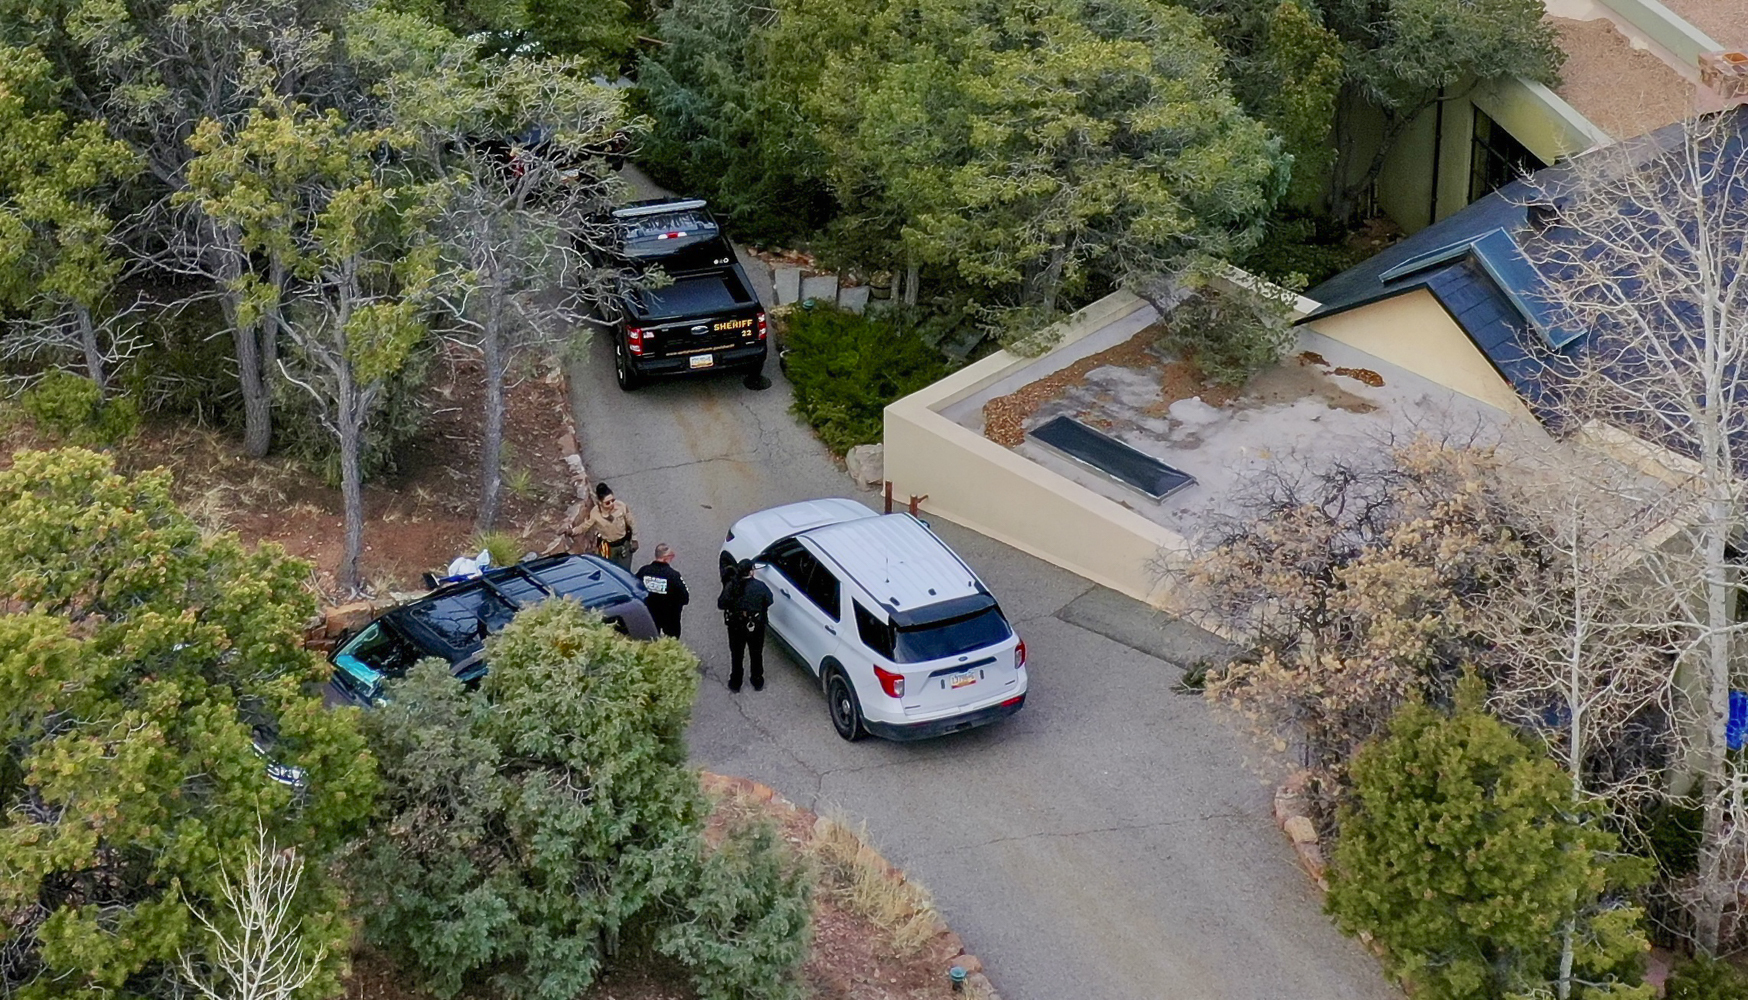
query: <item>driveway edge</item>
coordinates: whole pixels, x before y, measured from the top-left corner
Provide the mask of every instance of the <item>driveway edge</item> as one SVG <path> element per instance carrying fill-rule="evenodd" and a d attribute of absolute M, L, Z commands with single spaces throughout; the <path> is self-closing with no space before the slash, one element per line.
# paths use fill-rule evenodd
<path fill-rule="evenodd" d="M 768 804 L 771 808 L 787 817 L 799 817 L 809 829 L 817 830 L 822 823 L 830 822 L 786 799 L 770 787 L 747 778 L 720 775 L 707 771 L 700 771 L 701 783 L 707 793 L 737 795 Z M 965 970 L 968 995 L 993 1000 L 1002 1000 L 985 974 L 982 961 L 974 954 L 967 951 L 961 938 L 938 918 L 932 944 L 947 956 L 950 964 Z M 875 855 L 884 866 L 887 878 L 898 883 L 910 881 L 903 871 L 882 856 L 864 841 L 862 846 Z"/>

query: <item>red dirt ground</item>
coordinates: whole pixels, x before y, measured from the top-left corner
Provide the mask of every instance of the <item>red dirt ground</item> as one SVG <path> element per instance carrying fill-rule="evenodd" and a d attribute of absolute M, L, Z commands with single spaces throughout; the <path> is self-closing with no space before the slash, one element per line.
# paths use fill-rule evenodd
<path fill-rule="evenodd" d="M 442 568 L 473 541 L 477 498 L 480 404 L 478 361 L 451 354 L 438 362 L 423 397 L 430 413 L 424 429 L 401 449 L 398 472 L 367 483 L 364 574 L 373 592 L 418 589 L 422 572 Z M 158 419 L 116 450 L 118 466 L 130 472 L 165 466 L 175 471 L 177 499 L 209 528 L 235 530 L 249 543 L 272 541 L 315 565 L 315 586 L 329 604 L 339 598 L 333 582 L 343 540 L 340 494 L 305 464 L 275 454 L 257 462 L 243 455 L 235 438 Z M 510 394 L 506 433 L 505 483 L 517 482 L 522 492 L 504 491 L 498 529 L 522 535 L 531 549 L 544 549 L 553 538 L 571 499 L 568 474 L 557 440 L 563 430 L 564 385 L 556 369 L 516 384 Z M 14 426 L 0 437 L 0 468 L 9 464 L 14 449 L 49 445 L 26 426 Z"/>

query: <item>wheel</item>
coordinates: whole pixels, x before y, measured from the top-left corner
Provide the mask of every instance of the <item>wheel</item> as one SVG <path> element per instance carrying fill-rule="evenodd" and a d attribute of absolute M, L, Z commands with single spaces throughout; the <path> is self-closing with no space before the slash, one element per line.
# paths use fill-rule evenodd
<path fill-rule="evenodd" d="M 622 344 L 615 344 L 615 374 L 617 383 L 620 389 L 627 392 L 633 391 L 641 385 L 641 379 L 631 367 L 628 357 Z"/>
<path fill-rule="evenodd" d="M 862 716 L 858 701 L 852 685 L 840 669 L 832 668 L 826 681 L 825 690 L 829 711 L 833 725 L 840 737 L 847 741 L 855 742 L 865 735 Z"/>

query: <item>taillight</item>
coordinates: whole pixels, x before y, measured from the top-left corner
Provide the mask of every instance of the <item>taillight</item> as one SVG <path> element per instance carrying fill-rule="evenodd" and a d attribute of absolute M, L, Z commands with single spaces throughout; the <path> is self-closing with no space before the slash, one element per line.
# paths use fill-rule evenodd
<path fill-rule="evenodd" d="M 1015 665 L 1017 669 L 1021 669 L 1025 668 L 1027 661 L 1027 652 L 1025 642 L 1021 639 L 1017 645 L 1015 657 Z"/>
<path fill-rule="evenodd" d="M 641 356 L 644 352 L 646 332 L 640 328 L 627 328 L 626 332 L 630 354 Z"/>
<path fill-rule="evenodd" d="M 903 675 L 885 669 L 876 664 L 873 668 L 883 690 L 890 698 L 902 698 L 905 690 L 905 679 Z"/>
<path fill-rule="evenodd" d="M 757 327 L 757 340 L 764 341 L 767 337 L 767 315 L 763 312 L 759 312 L 757 316 L 756 329 Z"/>

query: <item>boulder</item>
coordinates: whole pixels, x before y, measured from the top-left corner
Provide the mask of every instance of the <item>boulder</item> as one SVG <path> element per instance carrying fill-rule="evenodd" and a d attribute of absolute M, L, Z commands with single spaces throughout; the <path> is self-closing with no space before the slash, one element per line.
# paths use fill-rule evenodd
<path fill-rule="evenodd" d="M 838 277 L 832 274 L 820 274 L 801 277 L 800 282 L 800 296 L 802 300 L 812 299 L 827 304 L 836 304 L 838 292 Z"/>
<path fill-rule="evenodd" d="M 370 601 L 356 601 L 326 610 L 324 631 L 327 637 L 334 638 L 367 624 L 378 613 Z"/>
<path fill-rule="evenodd" d="M 774 288 L 778 305 L 788 305 L 798 302 L 801 297 L 802 271 L 800 267 L 792 264 L 777 264 L 772 267 Z"/>
<path fill-rule="evenodd" d="M 1318 836 L 1315 826 L 1309 818 L 1301 815 L 1296 815 L 1288 818 L 1283 824 L 1283 829 L 1295 844 L 1312 844 L 1317 842 Z"/>
<path fill-rule="evenodd" d="M 882 483 L 884 475 L 883 444 L 853 446 L 845 456 L 846 468 L 852 479 L 862 486 L 871 487 Z"/>
<path fill-rule="evenodd" d="M 853 313 L 859 314 L 864 312 L 870 299 L 870 290 L 868 286 L 848 286 L 839 288 L 838 292 L 837 303 L 839 307 Z"/>

